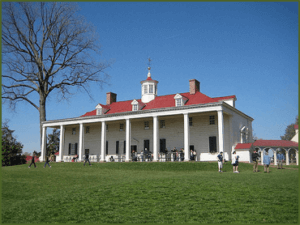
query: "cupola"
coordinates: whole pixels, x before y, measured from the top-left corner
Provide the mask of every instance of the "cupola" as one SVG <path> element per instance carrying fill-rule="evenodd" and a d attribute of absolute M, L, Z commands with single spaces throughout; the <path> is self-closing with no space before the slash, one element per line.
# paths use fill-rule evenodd
<path fill-rule="evenodd" d="M 141 89 L 142 87 L 141 93 L 142 91 L 142 96 L 141 100 L 143 103 L 147 103 L 153 100 L 154 100 L 157 95 L 157 87 L 158 81 L 154 80 L 153 81 L 151 77 L 151 73 L 150 71 L 151 67 L 148 67 L 148 72 L 147 79 L 143 81 L 141 81 L 142 86 Z"/>

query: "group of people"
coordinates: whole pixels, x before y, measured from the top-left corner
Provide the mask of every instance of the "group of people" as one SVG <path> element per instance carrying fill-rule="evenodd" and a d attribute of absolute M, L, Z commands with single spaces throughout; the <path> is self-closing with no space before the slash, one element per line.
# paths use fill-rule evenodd
<path fill-rule="evenodd" d="M 260 156 L 256 150 L 254 150 L 252 154 L 253 168 L 253 172 L 258 172 L 258 164 L 259 158 Z M 269 168 L 271 161 L 271 159 L 268 153 L 268 151 L 266 151 L 263 158 L 264 170 L 265 173 L 269 173 Z M 238 169 L 239 161 L 239 157 L 240 156 L 236 155 L 236 151 L 233 151 L 232 160 L 233 169 L 233 173 L 239 173 Z M 218 161 L 218 166 L 219 172 L 224 172 L 222 171 L 223 165 L 223 163 L 225 160 L 223 156 L 223 152 L 220 152 L 217 157 Z M 277 159 L 278 165 L 277 169 L 283 169 L 283 164 L 284 156 L 281 150 L 277 155 Z"/>
<path fill-rule="evenodd" d="M 37 168 L 36 164 L 35 163 L 35 155 L 32 156 L 34 157 L 32 157 L 30 165 L 27 167 L 30 168 L 33 163 L 34 165 L 34 167 Z M 47 164 L 51 169 L 51 167 L 49 163 L 50 161 L 49 156 L 46 156 L 46 160 L 44 165 L 44 169 L 45 168 Z"/>
<path fill-rule="evenodd" d="M 269 155 L 268 151 L 266 151 L 263 157 L 264 171 L 265 173 L 269 173 L 269 168 L 271 161 L 271 159 Z M 258 172 L 258 165 L 259 155 L 257 151 L 255 149 L 252 155 L 253 167 L 253 172 Z M 277 155 L 277 169 L 283 169 L 283 165 L 284 155 L 282 151 L 279 151 Z"/>
<path fill-rule="evenodd" d="M 49 159 L 51 159 L 51 155 L 50 157 L 46 155 L 46 159 L 45 161 L 44 168 L 48 165 L 50 169 L 51 167 L 52 166 L 48 163 L 52 160 Z M 89 154 L 85 154 L 85 158 L 84 165 L 84 167 L 87 162 L 88 162 L 90 166 L 92 166 L 89 160 Z M 34 165 L 34 167 L 37 168 L 36 164 L 35 163 L 35 155 L 32 156 L 34 157 L 32 157 L 30 165 L 27 167 L 30 168 L 33 163 Z M 75 155 L 75 158 L 74 156 L 72 161 L 75 162 L 76 159 L 78 159 L 78 155 Z"/>
<path fill-rule="evenodd" d="M 232 156 L 232 163 L 231 163 L 233 166 L 233 173 L 241 173 L 238 170 L 239 161 L 239 157 L 240 156 L 236 155 L 236 151 L 233 151 Z M 217 155 L 218 163 L 218 169 L 221 174 L 222 172 L 223 164 L 225 161 L 223 154 L 223 152 L 221 152 Z"/>

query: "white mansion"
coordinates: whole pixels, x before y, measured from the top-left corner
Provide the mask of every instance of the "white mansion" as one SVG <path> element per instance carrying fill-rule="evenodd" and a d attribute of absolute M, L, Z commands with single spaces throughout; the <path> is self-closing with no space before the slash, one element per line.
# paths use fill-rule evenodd
<path fill-rule="evenodd" d="M 107 93 L 106 104 L 98 104 L 94 110 L 76 118 L 47 121 L 43 122 L 43 135 L 41 161 L 45 161 L 46 147 L 46 128 L 60 128 L 60 146 L 57 161 L 69 161 L 74 155 L 78 155 L 78 161 L 82 161 L 86 151 L 92 161 L 106 162 L 112 157 L 118 161 L 123 157 L 123 161 L 131 161 L 131 151 L 134 150 L 139 154 L 146 149 L 150 150 L 153 155 L 153 161 L 161 160 L 161 152 L 166 150 L 170 152 L 173 148 L 184 149 L 184 161 L 190 161 L 190 149 L 197 151 L 196 161 L 216 161 L 218 152 L 224 152 L 226 161 L 231 159 L 231 153 L 238 143 L 247 143 L 252 141 L 252 124 L 253 118 L 235 108 L 236 95 L 213 98 L 207 96 L 200 92 L 200 82 L 195 79 L 189 80 L 189 92 L 173 94 L 162 96 L 157 96 L 157 89 L 158 81 L 152 79 L 149 66 L 147 79 L 141 82 L 141 99 L 135 99 L 128 101 L 117 101 L 117 95 L 111 92 Z"/>

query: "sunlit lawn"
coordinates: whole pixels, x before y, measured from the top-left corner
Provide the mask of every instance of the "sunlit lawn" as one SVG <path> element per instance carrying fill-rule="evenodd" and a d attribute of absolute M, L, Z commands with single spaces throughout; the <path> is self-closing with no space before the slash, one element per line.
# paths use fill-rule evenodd
<path fill-rule="evenodd" d="M 83 163 L 51 163 L 52 168 L 44 168 L 42 163 L 37 164 L 38 168 L 27 169 L 28 165 L 15 166 L 2 168 L 2 223 L 9 223 L 240 223 L 298 223 L 298 166 L 292 166 L 288 169 L 278 170 L 272 167 L 269 174 L 263 173 L 263 167 L 259 166 L 261 173 L 253 173 L 251 164 L 240 163 L 240 174 L 234 174 L 229 161 L 224 167 L 225 173 L 217 173 L 217 163 L 192 162 L 148 163 L 134 162 L 130 163 L 93 163 L 93 166 L 83 166 Z"/>

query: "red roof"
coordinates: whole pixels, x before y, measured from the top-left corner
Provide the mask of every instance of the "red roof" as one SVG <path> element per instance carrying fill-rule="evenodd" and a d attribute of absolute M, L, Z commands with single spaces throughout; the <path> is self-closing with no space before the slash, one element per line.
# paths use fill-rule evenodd
<path fill-rule="evenodd" d="M 207 96 L 200 92 L 197 92 L 193 95 L 188 92 L 187 93 L 183 93 L 181 94 L 182 96 L 187 98 L 188 100 L 185 105 L 189 105 L 204 104 L 218 102 L 221 100 L 223 100 L 235 98 L 235 95 L 223 97 L 213 98 Z M 177 94 L 171 94 L 173 95 L 158 96 L 153 100 L 148 103 L 146 103 L 142 110 L 159 109 L 173 107 L 175 107 L 175 103 L 174 96 Z M 134 100 L 128 100 L 130 101 L 126 101 L 114 102 L 109 105 L 105 105 L 110 108 L 109 109 L 105 114 L 111 114 L 132 111 L 132 107 L 131 102 Z M 96 114 L 96 108 L 95 110 L 88 112 L 81 116 L 81 117 L 90 116 L 95 116 Z M 139 98 L 138 102 L 142 102 Z M 101 106 L 105 107 L 102 103 Z"/>
<path fill-rule="evenodd" d="M 235 148 L 236 149 L 250 149 L 253 143 L 238 143 Z"/>
<path fill-rule="evenodd" d="M 285 140 L 256 140 L 253 145 L 256 146 L 273 147 L 298 147 L 298 143 L 296 142 Z"/>
<path fill-rule="evenodd" d="M 296 124 L 295 126 L 294 124 L 294 129 L 298 129 L 298 124 Z"/>

